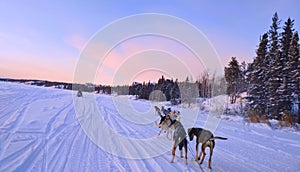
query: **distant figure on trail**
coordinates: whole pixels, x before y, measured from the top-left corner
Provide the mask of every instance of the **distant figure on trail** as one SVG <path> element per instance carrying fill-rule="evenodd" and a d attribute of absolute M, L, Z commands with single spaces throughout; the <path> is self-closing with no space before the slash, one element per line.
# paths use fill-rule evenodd
<path fill-rule="evenodd" d="M 78 89 L 77 96 L 78 97 L 82 97 L 83 96 L 81 91 L 79 90 Z"/>

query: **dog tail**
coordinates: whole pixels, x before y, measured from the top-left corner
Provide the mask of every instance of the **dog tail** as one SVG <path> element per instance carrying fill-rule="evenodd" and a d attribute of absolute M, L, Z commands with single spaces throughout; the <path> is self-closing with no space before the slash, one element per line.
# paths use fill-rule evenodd
<path fill-rule="evenodd" d="M 223 140 L 227 140 L 227 138 L 221 137 L 215 136 L 217 137 L 213 137 L 208 140 L 214 140 L 218 139 Z"/>

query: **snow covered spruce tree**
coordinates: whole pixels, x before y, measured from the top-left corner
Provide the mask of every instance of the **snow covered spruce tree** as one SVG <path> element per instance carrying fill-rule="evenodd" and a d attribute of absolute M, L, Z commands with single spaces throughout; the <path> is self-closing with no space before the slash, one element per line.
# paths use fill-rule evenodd
<path fill-rule="evenodd" d="M 260 41 L 259 46 L 256 52 L 256 56 L 253 63 L 249 64 L 248 67 L 247 79 L 249 83 L 248 94 L 247 98 L 249 101 L 250 110 L 261 115 L 266 115 L 271 118 L 280 118 L 284 111 L 295 113 L 300 117 L 300 106 L 299 102 L 300 96 L 300 83 L 299 41 L 298 32 L 294 32 L 293 26 L 295 21 L 289 18 L 284 24 L 282 33 L 279 35 L 280 21 L 276 12 L 272 18 L 272 24 L 268 33 L 263 35 Z"/>
<path fill-rule="evenodd" d="M 268 58 L 270 61 L 270 66 L 269 71 L 267 75 L 269 76 L 268 81 L 268 99 L 267 106 L 270 117 L 271 116 L 274 118 L 278 118 L 279 110 L 279 101 L 280 97 L 278 93 L 278 88 L 280 87 L 282 80 L 282 71 L 283 69 L 280 58 L 279 39 L 279 33 L 278 33 L 280 22 L 277 13 L 275 13 L 272 18 L 272 24 L 269 31 L 269 38 L 270 36 L 269 43 L 269 47 Z"/>
<path fill-rule="evenodd" d="M 248 64 L 244 61 L 240 64 L 240 70 L 242 78 L 241 79 L 241 83 L 239 84 L 240 86 L 240 92 L 246 92 L 248 88 L 247 73 Z"/>
<path fill-rule="evenodd" d="M 278 101 L 278 108 L 279 112 L 283 112 L 285 110 L 291 111 L 292 107 L 293 91 L 290 86 L 293 79 L 290 74 L 292 67 L 291 65 L 288 65 L 290 60 L 288 55 L 293 34 L 294 29 L 293 28 L 293 24 L 294 20 L 291 20 L 289 17 L 288 19 L 285 23 L 281 37 L 280 42 L 280 56 L 278 60 L 278 68 L 279 66 L 281 71 L 280 74 L 281 80 L 280 85 L 278 88 L 277 93 L 279 98 Z"/>
<path fill-rule="evenodd" d="M 256 52 L 256 56 L 252 64 L 249 65 L 247 77 L 249 81 L 248 96 L 247 98 L 249 102 L 250 110 L 259 115 L 262 115 L 266 113 L 267 105 L 266 106 L 267 99 L 268 93 L 267 95 L 268 89 L 268 78 L 266 74 L 267 72 L 268 74 L 269 66 L 269 62 L 267 54 L 268 54 L 267 48 L 268 42 L 268 34 L 264 34 L 261 39 L 259 45 L 259 46 Z"/>
<path fill-rule="evenodd" d="M 288 90 L 290 90 L 289 93 L 294 101 L 295 102 L 296 102 L 298 107 L 297 108 L 298 122 L 300 125 L 300 64 L 299 45 L 299 38 L 297 30 L 293 35 L 290 45 L 288 55 L 288 59 L 287 66 L 289 74 L 290 75 L 286 75 L 290 78 L 288 80 L 290 81 L 288 85 Z"/>
<path fill-rule="evenodd" d="M 236 61 L 236 57 L 232 57 L 228 67 L 225 67 L 225 77 L 227 84 L 227 95 L 231 96 L 230 97 L 230 103 L 232 104 L 236 102 L 236 99 L 240 92 L 240 86 L 242 79 L 242 72 L 241 72 L 239 64 L 237 60 Z"/>

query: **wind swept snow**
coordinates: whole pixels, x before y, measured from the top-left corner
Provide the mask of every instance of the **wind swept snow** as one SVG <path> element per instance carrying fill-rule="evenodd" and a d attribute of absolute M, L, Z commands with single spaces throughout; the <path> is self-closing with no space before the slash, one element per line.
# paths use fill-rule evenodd
<path fill-rule="evenodd" d="M 127 97 L 117 96 L 98 95 L 83 93 L 83 97 L 73 97 L 74 92 L 66 90 L 60 90 L 12 83 L 0 82 L 0 171 L 296 171 L 300 171 L 300 132 L 289 130 L 274 130 L 263 124 L 251 124 L 238 120 L 221 120 L 214 134 L 215 135 L 229 138 L 225 141 L 217 140 L 212 159 L 212 170 L 207 169 L 208 155 L 201 166 L 193 160 L 195 152 L 195 139 L 189 143 L 188 158 L 188 165 L 184 164 L 184 159 L 180 158 L 177 150 L 174 164 L 170 162 L 172 141 L 168 140 L 164 134 L 157 136 L 159 129 L 153 125 L 153 121 L 158 121 L 159 117 L 155 114 L 153 106 L 159 104 L 147 101 L 132 100 Z M 195 109 L 181 108 L 175 107 L 181 111 L 181 121 L 186 129 L 192 127 L 204 127 L 209 116 L 207 111 L 200 111 L 195 114 Z"/>

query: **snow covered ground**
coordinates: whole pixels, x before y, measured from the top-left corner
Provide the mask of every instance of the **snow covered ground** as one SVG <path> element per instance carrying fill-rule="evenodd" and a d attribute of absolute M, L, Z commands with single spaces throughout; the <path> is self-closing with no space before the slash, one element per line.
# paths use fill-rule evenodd
<path fill-rule="evenodd" d="M 212 159 L 212 170 L 207 169 L 208 156 L 200 167 L 194 160 L 193 154 L 195 150 L 195 139 L 188 144 L 193 150 L 188 152 L 188 165 L 185 165 L 177 149 L 175 163 L 170 163 L 172 142 L 167 139 L 163 134 L 157 138 L 158 128 L 154 127 L 153 122 L 160 119 L 154 115 L 154 103 L 140 100 L 131 100 L 125 97 L 116 97 L 104 95 L 95 95 L 84 93 L 84 97 L 73 99 L 71 91 L 40 87 L 11 83 L 0 82 L 0 171 L 230 171 L 300 171 L 300 133 L 289 129 L 275 130 L 263 124 L 252 124 L 246 123 L 241 120 L 221 120 L 214 134 L 218 136 L 227 137 L 226 141 L 216 140 L 216 145 Z M 208 117 L 208 110 L 201 111 L 194 116 L 189 115 L 194 113 L 193 109 L 174 107 L 181 110 L 181 120 L 186 129 L 190 127 L 204 127 Z M 195 121 L 190 120 L 195 117 Z"/>

